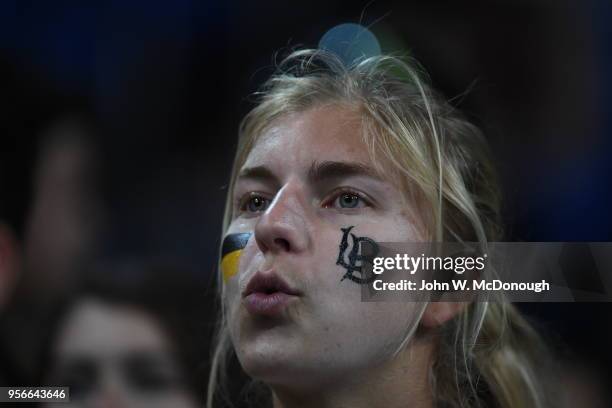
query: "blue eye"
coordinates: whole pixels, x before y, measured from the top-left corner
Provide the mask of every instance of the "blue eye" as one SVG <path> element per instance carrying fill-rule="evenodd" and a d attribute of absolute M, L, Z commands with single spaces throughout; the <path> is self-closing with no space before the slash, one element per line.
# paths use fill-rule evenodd
<path fill-rule="evenodd" d="M 269 204 L 269 200 L 261 196 L 257 195 L 251 195 L 245 203 L 243 207 L 243 211 L 251 212 L 254 213 L 258 212 L 262 212 L 266 210 Z"/>
<path fill-rule="evenodd" d="M 323 201 L 323 207 L 328 208 L 345 209 L 347 210 L 360 208 L 369 207 L 371 206 L 370 201 L 358 193 L 350 191 L 341 191 L 335 193 L 327 200 Z"/>
<path fill-rule="evenodd" d="M 362 200 L 361 199 L 358 195 L 350 193 L 343 193 L 337 198 L 337 202 L 340 208 L 357 208 L 359 204 L 360 204 Z"/>

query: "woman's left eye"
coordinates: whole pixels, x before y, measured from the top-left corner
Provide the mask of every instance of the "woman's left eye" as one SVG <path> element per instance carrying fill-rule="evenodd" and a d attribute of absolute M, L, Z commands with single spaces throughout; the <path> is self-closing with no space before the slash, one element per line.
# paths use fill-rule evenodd
<path fill-rule="evenodd" d="M 362 208 L 368 205 L 364 199 L 359 195 L 355 193 L 349 192 L 343 192 L 338 194 L 334 199 L 324 206 L 326 208 L 332 207 L 336 208 L 347 209 Z"/>

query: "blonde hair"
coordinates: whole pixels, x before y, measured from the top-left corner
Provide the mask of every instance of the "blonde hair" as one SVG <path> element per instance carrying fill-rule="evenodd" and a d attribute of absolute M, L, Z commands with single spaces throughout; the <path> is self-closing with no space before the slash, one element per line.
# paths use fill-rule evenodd
<path fill-rule="evenodd" d="M 333 54 L 322 50 L 299 50 L 292 53 L 278 65 L 277 71 L 258 92 L 258 103 L 241 122 L 238 146 L 230 182 L 223 227 L 224 235 L 232 219 L 231 197 L 237 174 L 260 135 L 275 118 L 325 104 L 339 104 L 356 108 L 362 120 L 362 135 L 374 165 L 397 181 L 409 199 L 422 204 L 419 213 L 427 227 L 427 239 L 434 241 L 477 241 L 485 249 L 488 241 L 500 240 L 500 191 L 486 142 L 480 131 L 431 88 L 423 71 L 414 60 L 390 56 L 378 56 L 364 59 L 348 66 Z M 545 348 L 538 335 L 509 302 L 499 298 L 491 302 L 476 299 L 458 316 L 440 328 L 440 342 L 430 372 L 430 379 L 436 406 L 461 407 L 498 406 L 504 408 L 528 407 L 538 408 L 547 406 L 542 379 L 538 374 L 534 363 L 536 356 L 545 356 Z M 209 380 L 207 406 L 212 408 L 214 399 L 224 381 L 225 362 L 231 347 L 223 305 Z M 224 286 L 219 282 L 222 299 Z"/>

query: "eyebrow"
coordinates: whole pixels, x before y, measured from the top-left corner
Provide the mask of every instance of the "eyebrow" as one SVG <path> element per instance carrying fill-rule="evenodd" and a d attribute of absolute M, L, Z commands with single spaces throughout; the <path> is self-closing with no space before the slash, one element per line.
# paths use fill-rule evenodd
<path fill-rule="evenodd" d="M 327 161 L 320 162 L 314 161 L 307 173 L 308 180 L 313 184 L 324 180 L 344 178 L 354 176 L 363 176 L 382 181 L 382 178 L 376 170 L 364 164 L 355 162 Z M 238 179 L 252 179 L 264 182 L 268 182 L 276 184 L 280 183 L 278 177 L 268 168 L 264 166 L 256 166 L 242 169 L 238 175 Z"/>
<path fill-rule="evenodd" d="M 361 163 L 354 162 L 326 161 L 320 162 L 314 161 L 308 172 L 308 178 L 312 183 L 323 181 L 323 180 L 344 178 L 354 176 L 364 176 L 378 180 L 382 180 L 379 174 L 373 168 Z"/>
<path fill-rule="evenodd" d="M 264 182 L 268 182 L 278 184 L 278 178 L 274 175 L 270 169 L 264 166 L 257 166 L 245 168 L 241 170 L 237 178 L 238 180 L 243 179 L 251 179 Z"/>

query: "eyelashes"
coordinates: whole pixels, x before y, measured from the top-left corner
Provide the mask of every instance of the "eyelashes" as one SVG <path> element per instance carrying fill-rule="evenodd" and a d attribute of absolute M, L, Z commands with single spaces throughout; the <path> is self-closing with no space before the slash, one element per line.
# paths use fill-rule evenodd
<path fill-rule="evenodd" d="M 334 190 L 325 197 L 320 203 L 322 208 L 333 209 L 344 212 L 349 212 L 365 208 L 374 206 L 374 201 L 364 193 L 352 188 L 345 187 L 341 187 Z M 248 216 L 253 216 L 266 211 L 273 200 L 268 194 L 257 192 L 249 192 L 236 200 L 238 213 Z"/>
<path fill-rule="evenodd" d="M 272 199 L 266 196 L 265 194 L 257 192 L 249 192 L 241 198 L 238 202 L 238 209 L 240 213 L 255 214 L 265 211 L 269 206 L 272 200 Z"/>
<path fill-rule="evenodd" d="M 328 198 L 322 201 L 322 208 L 334 208 L 342 210 L 348 210 L 369 207 L 373 206 L 372 202 L 365 194 L 353 189 L 347 188 L 341 188 L 333 191 Z"/>

